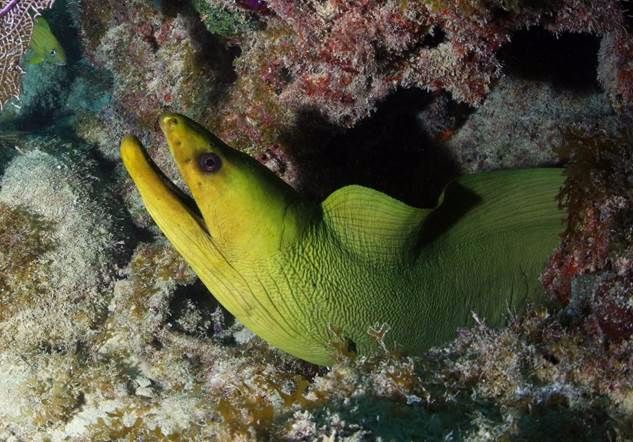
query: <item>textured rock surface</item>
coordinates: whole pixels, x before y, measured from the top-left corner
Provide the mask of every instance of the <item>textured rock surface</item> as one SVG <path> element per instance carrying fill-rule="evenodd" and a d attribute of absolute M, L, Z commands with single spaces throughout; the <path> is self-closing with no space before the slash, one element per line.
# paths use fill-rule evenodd
<path fill-rule="evenodd" d="M 482 106 L 477 109 L 447 144 L 449 149 L 463 169 L 465 173 L 473 173 L 504 168 L 550 166 L 559 163 L 559 157 L 555 150 L 562 143 L 565 130 L 571 127 L 585 127 L 593 131 L 605 130 L 613 132 L 618 125 L 616 116 L 604 94 L 599 91 L 579 94 L 569 90 L 560 89 L 547 82 L 515 79 L 506 76 L 490 94 Z"/>

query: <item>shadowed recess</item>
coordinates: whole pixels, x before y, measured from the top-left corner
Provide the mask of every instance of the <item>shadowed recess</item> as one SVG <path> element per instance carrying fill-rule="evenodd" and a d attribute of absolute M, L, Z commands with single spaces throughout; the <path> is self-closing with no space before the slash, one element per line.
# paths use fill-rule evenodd
<path fill-rule="evenodd" d="M 412 205 L 420 207 L 431 207 L 442 189 L 457 173 L 458 167 L 447 151 L 439 144 L 433 141 L 420 124 L 418 115 L 431 101 L 433 95 L 417 89 L 398 90 L 382 102 L 373 116 L 359 122 L 353 129 L 344 130 L 328 123 L 321 115 L 306 109 L 299 116 L 294 130 L 285 135 L 302 177 L 302 191 L 313 198 L 320 199 L 341 187 L 350 184 L 358 184 L 376 189 Z"/>
<path fill-rule="evenodd" d="M 519 31 L 513 34 L 511 42 L 502 48 L 498 54 L 506 73 L 519 78 L 551 82 L 556 88 L 581 92 L 591 92 L 600 89 L 597 79 L 597 54 L 601 40 L 595 36 L 587 34 L 575 34 L 563 33 L 558 36 L 539 27 L 527 30 Z"/>

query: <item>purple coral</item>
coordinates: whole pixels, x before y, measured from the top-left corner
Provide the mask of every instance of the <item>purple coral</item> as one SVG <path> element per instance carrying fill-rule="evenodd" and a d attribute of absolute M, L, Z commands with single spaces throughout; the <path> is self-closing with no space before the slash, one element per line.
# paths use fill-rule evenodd
<path fill-rule="evenodd" d="M 262 13 L 263 12 L 268 12 L 269 10 L 266 1 L 260 0 L 237 0 L 237 4 L 243 8 Z"/>
<path fill-rule="evenodd" d="M 17 4 L 19 0 L 10 0 L 7 4 L 0 9 L 0 17 L 4 16 L 5 15 Z"/>

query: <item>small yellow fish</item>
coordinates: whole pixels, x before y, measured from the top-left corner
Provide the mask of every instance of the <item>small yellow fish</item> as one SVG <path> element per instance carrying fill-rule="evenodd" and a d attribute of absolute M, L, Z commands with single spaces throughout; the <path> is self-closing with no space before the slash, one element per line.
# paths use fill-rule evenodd
<path fill-rule="evenodd" d="M 27 60 L 28 64 L 39 64 L 43 62 L 47 62 L 57 65 L 66 65 L 66 55 L 62 46 L 52 32 L 47 21 L 42 16 L 38 16 L 35 20 L 32 35 L 30 51 Z"/>

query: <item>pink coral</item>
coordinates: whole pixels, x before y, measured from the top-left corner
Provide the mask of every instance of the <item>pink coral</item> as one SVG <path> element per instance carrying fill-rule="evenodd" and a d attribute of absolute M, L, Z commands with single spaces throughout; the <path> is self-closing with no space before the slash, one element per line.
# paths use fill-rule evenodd
<path fill-rule="evenodd" d="M 502 73 L 502 66 L 496 56 L 497 51 L 510 40 L 514 31 L 540 25 L 552 32 L 588 32 L 600 35 L 623 29 L 623 13 L 615 0 L 597 1 L 564 0 L 559 3 L 542 7 L 525 6 L 518 2 L 492 2 L 452 0 L 423 1 L 331 0 L 269 0 L 266 5 L 274 14 L 266 18 L 266 29 L 243 36 L 242 54 L 236 63 L 238 81 L 223 110 L 223 116 L 216 123 L 228 139 L 244 147 L 279 143 L 278 134 L 300 109 L 316 109 L 332 122 L 340 126 L 351 127 L 371 113 L 379 101 L 398 88 L 419 88 L 431 91 L 448 91 L 456 100 L 475 106 L 481 103 Z"/>
<path fill-rule="evenodd" d="M 9 100 L 14 97 L 18 97 L 20 92 L 20 82 L 22 70 L 19 65 L 22 56 L 29 46 L 33 27 L 33 17 L 42 10 L 51 7 L 55 0 L 9 0 L 3 2 L 0 11 L 0 111 Z"/>

